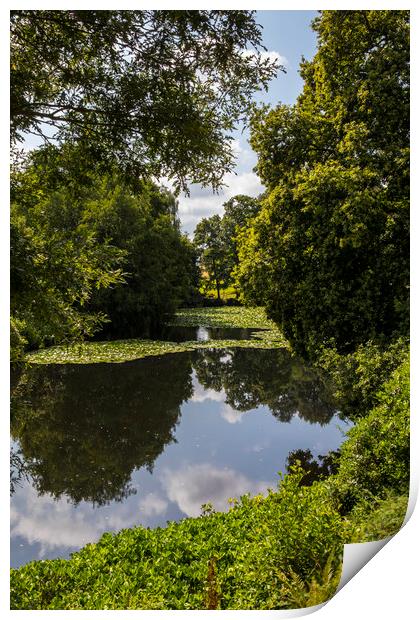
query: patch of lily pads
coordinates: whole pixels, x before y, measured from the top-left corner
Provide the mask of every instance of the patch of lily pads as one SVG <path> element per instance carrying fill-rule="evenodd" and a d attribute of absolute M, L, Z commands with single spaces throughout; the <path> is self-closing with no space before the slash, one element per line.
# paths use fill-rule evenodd
<path fill-rule="evenodd" d="M 278 330 L 274 322 L 267 318 L 264 308 L 260 307 L 226 306 L 222 307 L 187 308 L 178 310 L 172 320 L 167 324 L 173 326 L 195 326 L 229 328 L 255 328 L 272 330 L 279 334 Z"/>
<path fill-rule="evenodd" d="M 220 327 L 234 327 L 255 328 L 261 330 L 253 333 L 251 340 L 223 340 L 187 341 L 179 343 L 155 340 L 133 339 L 96 342 L 85 342 L 69 346 L 63 345 L 55 346 L 29 353 L 27 357 L 27 362 L 35 364 L 79 364 L 102 363 L 119 363 L 147 357 L 206 348 L 257 348 L 261 349 L 282 348 L 288 345 L 284 338 L 274 324 L 266 318 L 262 308 L 251 308 L 229 307 L 227 308 L 211 308 L 185 309 L 178 311 L 170 325 L 187 326 Z"/>

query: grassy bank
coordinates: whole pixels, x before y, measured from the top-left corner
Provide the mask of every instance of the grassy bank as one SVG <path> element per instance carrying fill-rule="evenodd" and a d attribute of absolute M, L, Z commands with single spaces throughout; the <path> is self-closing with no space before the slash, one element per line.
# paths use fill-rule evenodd
<path fill-rule="evenodd" d="M 125 530 L 116 535 L 105 534 L 96 545 L 88 545 L 69 560 L 33 562 L 17 571 L 12 571 L 12 608 L 27 609 L 267 609 L 293 607 L 287 597 L 282 597 L 282 588 L 289 574 L 297 574 L 308 583 L 319 576 L 319 567 L 329 564 L 335 577 L 339 577 L 343 537 L 340 517 L 325 487 L 319 483 L 310 488 L 299 486 L 299 475 L 286 477 L 278 492 L 270 494 L 266 499 L 245 497 L 227 513 L 216 513 L 169 524 L 167 528 L 150 530 L 141 527 Z M 328 583 L 323 585 L 322 594 L 329 594 Z"/>

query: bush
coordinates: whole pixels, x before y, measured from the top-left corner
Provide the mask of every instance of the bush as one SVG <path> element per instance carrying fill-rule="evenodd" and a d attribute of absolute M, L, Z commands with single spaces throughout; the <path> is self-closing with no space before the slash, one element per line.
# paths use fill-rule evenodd
<path fill-rule="evenodd" d="M 391 492 L 387 495 L 385 499 L 373 502 L 364 503 L 360 502 L 348 516 L 347 524 L 349 531 L 347 542 L 353 542 L 357 543 L 373 541 L 382 539 L 397 533 L 401 527 L 406 515 L 408 503 L 408 495 L 397 495 Z"/>
<path fill-rule="evenodd" d="M 343 512 L 347 512 L 353 508 L 356 503 L 368 501 L 375 497 L 384 498 L 390 490 L 398 494 L 406 494 L 409 483 L 409 362 L 408 358 L 393 372 L 391 377 L 377 394 L 378 404 L 362 419 L 348 433 L 348 440 L 342 444 L 338 474 L 333 479 L 335 490 L 342 505 Z"/>
<path fill-rule="evenodd" d="M 369 342 L 359 346 L 354 353 L 346 355 L 339 355 L 335 349 L 324 349 L 317 363 L 328 373 L 332 386 L 333 396 L 341 412 L 353 421 L 367 414 L 378 402 L 380 389 L 390 377 L 392 373 L 408 355 L 408 341 L 404 338 L 399 338 L 386 346 Z"/>

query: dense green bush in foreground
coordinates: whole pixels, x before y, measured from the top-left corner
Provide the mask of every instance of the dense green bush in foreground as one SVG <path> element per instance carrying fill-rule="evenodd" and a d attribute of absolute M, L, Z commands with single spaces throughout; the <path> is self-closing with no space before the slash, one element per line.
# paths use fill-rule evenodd
<path fill-rule="evenodd" d="M 11 573 L 11 607 L 15 609 L 260 609 L 293 608 L 318 604 L 334 594 L 340 574 L 343 543 L 377 539 L 396 532 L 405 516 L 409 475 L 408 358 L 397 369 L 378 393 L 378 405 L 349 432 L 349 439 L 342 445 L 338 474 L 308 487 L 300 486 L 302 472 L 294 472 L 284 478 L 277 492 L 271 492 L 267 498 L 258 497 L 251 499 L 245 497 L 227 513 L 211 513 L 196 519 L 188 519 L 152 530 L 141 527 L 103 536 L 97 544 L 90 544 L 67 560 L 32 562 Z"/>

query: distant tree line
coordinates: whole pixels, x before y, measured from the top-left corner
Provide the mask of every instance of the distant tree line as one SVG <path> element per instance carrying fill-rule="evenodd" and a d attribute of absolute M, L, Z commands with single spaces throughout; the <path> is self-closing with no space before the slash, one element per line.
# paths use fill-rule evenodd
<path fill-rule="evenodd" d="M 202 284 L 205 292 L 212 288 L 216 290 L 217 300 L 221 301 L 221 289 L 235 284 L 235 271 L 239 264 L 237 238 L 241 230 L 249 224 L 250 220 L 256 216 L 260 208 L 261 197 L 255 198 L 244 195 L 236 195 L 223 204 L 224 212 L 222 216 L 217 214 L 208 218 L 204 218 L 197 224 L 194 234 L 194 243 L 198 256 Z M 239 298 L 239 288 L 236 286 L 236 293 Z"/>

